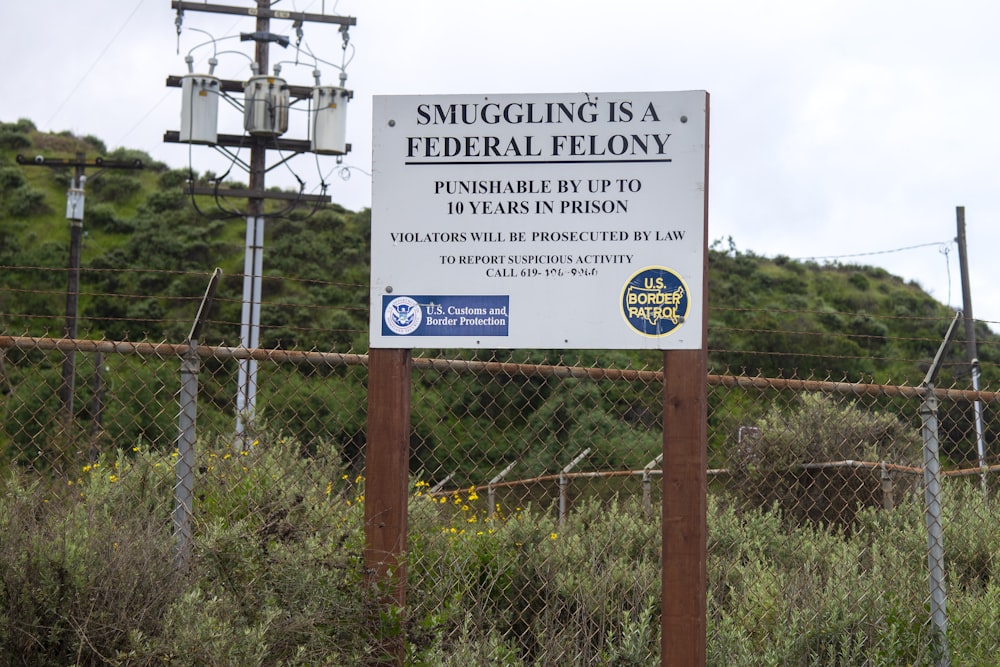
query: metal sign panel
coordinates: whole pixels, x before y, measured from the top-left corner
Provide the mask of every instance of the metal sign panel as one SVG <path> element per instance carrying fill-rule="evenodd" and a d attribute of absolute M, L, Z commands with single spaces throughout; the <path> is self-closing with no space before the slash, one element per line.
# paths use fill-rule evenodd
<path fill-rule="evenodd" d="M 370 345 L 385 348 L 699 349 L 703 346 L 701 305 L 704 265 L 708 95 L 703 91 L 672 92 L 417 96 L 374 96 Z"/>

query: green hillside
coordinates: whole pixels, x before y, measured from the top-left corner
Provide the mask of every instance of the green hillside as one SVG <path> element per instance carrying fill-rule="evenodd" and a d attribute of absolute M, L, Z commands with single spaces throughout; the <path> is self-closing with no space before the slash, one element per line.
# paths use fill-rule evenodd
<path fill-rule="evenodd" d="M 732 240 L 715 242 L 709 255 L 710 365 L 717 370 L 774 376 L 815 373 L 917 384 L 924 372 L 920 364 L 932 358 L 952 314 L 916 285 L 872 266 L 807 264 L 781 257 L 771 259 L 738 249 Z M 69 233 L 64 213 L 70 170 L 17 165 L 16 156 L 72 157 L 77 152 L 114 159 L 142 159 L 147 168 L 140 171 L 108 171 L 88 179 L 83 264 L 85 269 L 131 268 L 144 270 L 204 273 L 219 265 L 231 277 L 242 272 L 244 219 L 201 216 L 181 190 L 190 174 L 155 161 L 142 152 L 119 150 L 109 154 L 99 138 L 37 132 L 29 120 L 0 124 L 0 263 L 7 266 L 65 268 Z M 328 339 L 275 336 L 285 346 L 331 349 L 350 343 L 359 352 L 365 347 L 367 316 L 358 310 L 367 304 L 368 212 L 349 212 L 334 204 L 315 212 L 301 207 L 289 216 L 268 218 L 265 272 L 273 297 L 280 276 L 344 284 L 340 288 L 282 295 L 279 300 L 344 308 L 338 322 L 312 322 L 311 330 L 341 332 Z M 93 300 L 80 310 L 88 331 L 94 336 L 176 338 L 182 332 L 145 327 L 161 319 L 188 319 L 189 313 L 162 312 L 161 298 L 200 295 L 205 285 L 182 276 L 129 283 L 116 275 L 116 285 L 91 284 L 84 292 L 149 296 L 124 307 L 110 296 Z M 982 323 L 978 329 L 984 372 L 990 375 L 999 355 L 995 336 Z M 7 294 L 5 328 L 35 330 L 15 317 L 33 311 L 18 304 L 29 296 Z M 55 289 L 62 286 L 63 274 L 39 272 L 30 276 L 8 275 L 7 287 L 40 281 Z M 203 200 L 198 208 L 210 214 L 217 212 L 213 202 Z M 212 174 L 194 175 L 199 183 L 208 183 Z M 223 313 L 218 320 L 239 321 Z"/>
<path fill-rule="evenodd" d="M 221 214 L 209 197 L 196 202 L 182 192 L 190 176 L 199 185 L 214 184 L 213 176 L 172 169 L 139 151 L 106 152 L 101 141 L 92 137 L 77 138 L 68 133 L 54 135 L 37 132 L 31 122 L 22 120 L 0 126 L 0 266 L 51 269 L 55 271 L 8 271 L 4 285 L 15 290 L 4 295 L 2 327 L 11 332 L 58 333 L 65 305 L 57 300 L 37 298 L 37 291 L 64 289 L 70 231 L 65 215 L 66 190 L 72 176 L 71 168 L 48 168 L 17 164 L 16 156 L 72 157 L 79 152 L 112 160 L 142 160 L 146 167 L 140 171 L 87 170 L 80 317 L 81 337 L 183 341 L 195 309 L 189 302 L 203 294 L 210 270 L 220 266 L 227 277 L 219 294 L 237 295 L 235 300 L 221 297 L 215 323 L 239 323 L 245 225 L 243 217 Z M 282 301 L 285 322 L 264 322 L 269 337 L 262 345 L 330 349 L 344 343 L 365 345 L 368 314 L 358 307 L 367 303 L 368 212 L 352 213 L 334 204 L 318 210 L 302 208 L 285 217 L 268 217 L 265 296 Z M 231 327 L 210 325 L 204 336 L 213 342 L 233 339 Z M 328 339 L 289 333 L 295 330 L 327 331 Z M 282 277 L 324 281 L 322 286 L 282 281 Z M 343 282 L 357 289 L 343 290 L 329 284 Z M 312 317 L 308 327 L 292 326 Z M 320 311 L 310 307 L 320 302 L 327 308 Z"/>
<path fill-rule="evenodd" d="M 212 182 L 210 174 L 190 175 L 130 150 L 107 153 L 99 138 L 39 133 L 29 120 L 0 124 L 0 334 L 61 335 L 69 235 L 64 206 L 70 171 L 17 164 L 16 156 L 72 157 L 77 152 L 114 159 L 143 159 L 142 171 L 107 171 L 87 183 L 79 336 L 89 338 L 183 341 L 212 268 L 223 267 L 226 276 L 202 341 L 213 345 L 238 343 L 245 221 L 241 217 L 204 215 L 218 210 L 208 197 L 194 201 L 182 192 L 190 176 L 203 185 Z M 875 267 L 806 263 L 739 250 L 730 240 L 713 242 L 709 258 L 709 367 L 711 372 L 918 385 L 954 314 L 915 285 Z M 446 448 L 481 447 L 475 463 L 486 471 L 520 448 L 532 450 L 539 466 L 573 456 L 558 425 L 576 414 L 575 452 L 588 444 L 606 449 L 618 441 L 635 440 L 635 429 L 657 423 L 658 395 L 629 386 L 600 394 L 591 385 L 522 378 L 486 381 L 477 377 L 441 382 L 425 373 L 415 395 L 415 465 L 438 469 L 459 458 Z M 335 204 L 267 218 L 262 346 L 325 351 L 366 352 L 370 211 L 350 212 Z M 347 449 L 364 425 L 355 398 L 363 392 L 364 377 L 348 374 L 322 386 L 307 388 L 308 371 L 283 371 L 283 380 L 263 388 L 261 400 L 273 400 L 272 413 L 286 420 L 285 428 L 304 441 L 332 440 Z M 425 354 L 507 361 L 658 369 L 662 356 L 650 351 L 430 351 Z M 1000 354 L 997 336 L 981 323 L 977 329 L 984 388 L 996 387 Z M 608 465 L 643 465 L 657 448 L 656 432 L 642 432 L 642 445 L 627 452 L 601 451 Z M 167 437 L 173 430 L 173 410 L 164 410 L 155 425 L 120 426 L 122 439 Z M 962 343 L 955 342 L 939 384 L 969 387 Z M 231 411 L 227 390 L 215 385 L 215 409 L 201 423 L 226 422 Z M 712 405 L 712 419 L 739 420 L 760 407 Z M 296 400 L 312 401 L 317 411 L 289 407 Z M 48 383 L 57 382 L 57 369 L 49 369 Z M 130 369 L 136 378 L 152 370 Z"/>
<path fill-rule="evenodd" d="M 723 252 L 716 241 L 709 260 L 709 342 L 711 365 L 737 373 L 746 372 L 778 377 L 793 374 L 868 381 L 887 384 L 919 384 L 955 313 L 929 295 L 915 282 L 906 282 L 881 268 L 855 265 L 821 265 L 796 261 L 783 257 L 768 259 L 732 247 Z M 996 337 L 985 323 L 977 322 L 976 331 L 983 377 L 995 382 L 999 357 Z M 963 342 L 957 339 L 943 369 L 940 384 L 950 384 L 968 373 Z M 960 327 L 957 338 L 964 339 L 964 327 Z"/>

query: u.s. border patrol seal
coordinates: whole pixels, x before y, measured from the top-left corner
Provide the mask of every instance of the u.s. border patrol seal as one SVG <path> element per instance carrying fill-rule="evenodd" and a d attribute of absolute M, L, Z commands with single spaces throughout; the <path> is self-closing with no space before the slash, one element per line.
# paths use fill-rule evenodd
<path fill-rule="evenodd" d="M 684 323 L 689 307 L 688 289 L 682 278 L 676 273 L 665 267 L 654 266 L 641 269 L 629 279 L 622 290 L 621 305 L 622 315 L 630 327 L 639 334 L 651 337 L 659 337 L 669 335 Z"/>
<path fill-rule="evenodd" d="M 407 335 L 413 333 L 421 324 L 423 317 L 422 309 L 416 300 L 405 296 L 401 296 L 393 299 L 385 306 L 384 319 L 389 330 L 398 335 Z"/>

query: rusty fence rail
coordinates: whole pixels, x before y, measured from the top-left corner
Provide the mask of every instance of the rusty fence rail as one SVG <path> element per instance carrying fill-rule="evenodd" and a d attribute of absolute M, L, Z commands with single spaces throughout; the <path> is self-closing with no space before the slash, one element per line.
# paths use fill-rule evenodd
<path fill-rule="evenodd" d="M 413 358 L 410 536 L 405 553 L 410 593 L 406 608 L 388 616 L 366 603 L 364 572 L 359 572 L 365 489 L 366 354 L 5 335 L 0 337 L 6 536 L 0 548 L 10 633 L 0 636 L 5 651 L 26 655 L 79 653 L 127 662 L 138 657 L 211 663 L 361 664 L 377 656 L 380 637 L 403 635 L 411 658 L 424 664 L 573 665 L 655 664 L 659 657 L 661 373 L 655 369 L 499 353 L 488 359 L 441 355 Z M 998 393 L 939 386 L 941 494 L 945 626 L 931 617 L 921 405 L 928 392 L 920 387 L 711 373 L 709 384 L 708 640 L 709 664 L 989 664 L 1000 651 L 1000 531 L 995 530 L 996 453 L 978 462 L 972 414 L 975 401 L 986 405 L 987 435 Z M 249 358 L 260 362 L 259 397 L 246 442 L 233 439 L 237 361 Z M 179 420 L 183 362 L 192 349 L 198 354 L 197 417 Z M 62 357 L 77 354 L 77 399 L 69 416 L 59 399 Z M 179 487 L 191 522 L 174 532 Z M 180 476 L 179 438 L 193 445 Z M 226 634 L 244 638 L 238 649 L 218 638 Z"/>

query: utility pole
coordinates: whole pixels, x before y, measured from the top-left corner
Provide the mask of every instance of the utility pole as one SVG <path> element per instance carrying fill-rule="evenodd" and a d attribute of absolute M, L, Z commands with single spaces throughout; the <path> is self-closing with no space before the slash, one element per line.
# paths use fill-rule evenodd
<path fill-rule="evenodd" d="M 241 344 L 248 349 L 255 349 L 259 347 L 264 231 L 264 200 L 266 164 L 266 150 L 258 140 L 251 145 L 249 184 L 250 195 L 248 202 L 246 224 L 244 280 L 241 326 Z M 252 429 L 255 413 L 258 360 L 251 358 L 240 360 L 238 376 L 238 388 L 236 404 L 236 437 L 242 451 L 249 448 L 248 426 Z M 270 0 L 257 0 L 255 59 L 258 74 L 266 74 L 269 66 L 270 22 L 269 15 L 261 10 L 270 6 Z"/>
<path fill-rule="evenodd" d="M 74 167 L 74 174 L 67 192 L 66 216 L 70 223 L 70 240 L 64 333 L 64 338 L 75 339 L 78 333 L 78 319 L 80 284 L 80 276 L 85 198 L 86 167 L 102 168 L 90 180 L 96 179 L 106 169 L 121 169 L 134 170 L 143 168 L 142 160 L 122 161 L 105 160 L 100 157 L 88 162 L 84 152 L 77 152 L 74 159 L 48 158 L 40 155 L 33 159 L 29 159 L 20 154 L 16 156 L 17 163 L 23 166 L 39 166 L 53 168 Z M 66 353 L 63 365 L 59 396 L 64 427 L 68 430 L 73 420 L 76 358 L 75 351 L 71 350 Z"/>
<path fill-rule="evenodd" d="M 241 41 L 255 41 L 253 75 L 248 82 L 222 80 L 214 94 L 241 92 L 245 95 L 244 121 L 245 135 L 215 135 L 208 140 L 172 131 L 165 132 L 164 141 L 170 143 L 207 143 L 218 149 L 250 147 L 248 190 L 188 187 L 188 195 L 243 196 L 247 197 L 244 277 L 240 345 L 250 351 L 259 347 L 265 212 L 265 200 L 272 199 L 300 202 L 330 202 L 329 196 L 266 192 L 267 150 L 274 149 L 286 154 L 281 163 L 298 154 L 307 152 L 342 155 L 349 151 L 349 146 L 318 145 L 319 126 L 312 123 L 313 141 L 281 138 L 287 127 L 288 98 L 317 100 L 317 117 L 323 93 L 319 93 L 318 70 L 314 71 L 317 87 L 289 86 L 276 75 L 268 76 L 270 43 L 275 42 L 284 47 L 288 46 L 289 38 L 271 32 L 272 19 L 289 20 L 301 36 L 302 26 L 308 22 L 339 24 L 346 48 L 348 28 L 357 22 L 353 17 L 271 9 L 272 0 L 257 0 L 254 8 L 172 0 L 171 5 L 178 13 L 178 31 L 185 11 L 255 16 L 255 32 L 240 34 Z M 257 389 L 257 360 L 250 355 L 239 360 L 235 444 L 243 450 L 251 445 Z M 276 89 L 285 96 L 284 102 L 275 103 L 271 97 L 260 98 L 252 96 L 263 88 L 267 94 Z M 167 86 L 184 87 L 181 77 L 168 77 Z M 341 84 L 347 78 L 341 73 Z M 335 100 L 328 106 L 336 108 Z"/>
<path fill-rule="evenodd" d="M 974 320 L 972 306 L 970 281 L 968 267 L 965 215 L 964 206 L 956 206 L 957 233 L 963 301 L 963 310 L 966 338 L 966 351 L 970 366 L 973 390 L 978 392 L 980 388 L 980 373 Z M 978 399 L 974 402 L 975 422 L 978 460 L 980 468 L 984 469 L 986 465 L 985 452 L 984 431 L 982 413 L 982 403 Z M 985 472 L 981 476 L 983 492 L 987 492 L 987 484 Z"/>

